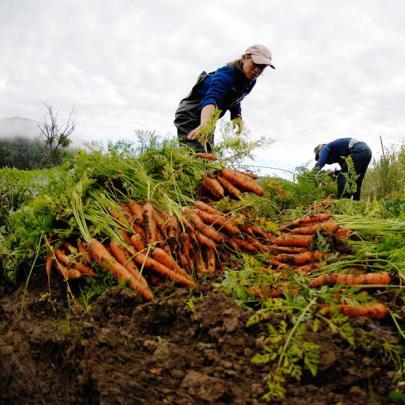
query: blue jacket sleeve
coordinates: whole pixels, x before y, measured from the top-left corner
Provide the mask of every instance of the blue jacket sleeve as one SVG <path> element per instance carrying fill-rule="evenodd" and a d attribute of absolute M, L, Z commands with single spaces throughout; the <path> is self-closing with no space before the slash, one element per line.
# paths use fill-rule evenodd
<path fill-rule="evenodd" d="M 230 71 L 217 70 L 214 74 L 212 78 L 208 89 L 203 99 L 201 100 L 200 105 L 202 108 L 210 104 L 216 105 L 218 107 L 222 106 L 227 94 L 232 87 L 234 83 L 234 77 Z"/>
<path fill-rule="evenodd" d="M 323 146 L 320 152 L 319 159 L 315 165 L 314 168 L 316 168 L 321 169 L 326 163 L 328 159 L 330 151 L 330 148 L 326 145 L 324 146 Z"/>

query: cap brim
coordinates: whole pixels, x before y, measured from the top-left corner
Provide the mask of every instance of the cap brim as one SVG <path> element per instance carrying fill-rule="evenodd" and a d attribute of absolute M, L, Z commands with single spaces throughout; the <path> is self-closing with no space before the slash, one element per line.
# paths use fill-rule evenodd
<path fill-rule="evenodd" d="M 263 56 L 253 55 L 252 53 L 251 57 L 254 63 L 256 64 L 263 65 L 267 65 L 274 69 L 275 69 L 274 65 L 271 64 L 271 59 L 267 58 Z"/>

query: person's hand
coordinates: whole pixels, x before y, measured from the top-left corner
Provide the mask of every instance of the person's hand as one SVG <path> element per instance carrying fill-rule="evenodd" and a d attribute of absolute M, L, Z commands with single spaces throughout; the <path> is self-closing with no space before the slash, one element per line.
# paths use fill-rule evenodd
<path fill-rule="evenodd" d="M 201 134 L 202 125 L 200 124 L 199 126 L 194 129 L 187 135 L 187 139 L 190 140 L 198 140 L 200 138 Z"/>
<path fill-rule="evenodd" d="M 244 123 L 241 117 L 237 117 L 232 120 L 233 128 L 236 130 L 236 134 L 239 135 L 242 133 L 244 127 Z"/>

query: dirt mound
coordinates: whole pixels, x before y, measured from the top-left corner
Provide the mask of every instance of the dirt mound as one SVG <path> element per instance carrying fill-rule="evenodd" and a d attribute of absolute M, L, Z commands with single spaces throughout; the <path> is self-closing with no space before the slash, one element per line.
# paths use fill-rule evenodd
<path fill-rule="evenodd" d="M 0 300 L 0 403 L 81 403 L 188 404 L 259 404 L 264 402 L 261 398 L 266 391 L 266 377 L 270 366 L 252 364 L 251 358 L 261 345 L 259 328 L 246 328 L 249 311 L 240 308 L 234 301 L 215 289 L 191 293 L 186 289 L 170 287 L 153 303 L 144 303 L 133 291 L 116 287 L 108 290 L 84 311 L 83 307 L 67 301 L 64 284 L 53 285 L 53 295 L 44 293 L 46 281 L 39 279 L 31 285 L 24 298 L 25 306 L 21 313 L 22 289 L 12 292 L 2 289 Z M 287 398 L 275 402 L 289 404 L 369 403 L 388 403 L 386 396 L 394 387 L 390 386 L 392 372 L 366 356 L 359 355 L 330 334 L 319 332 L 312 337 L 314 341 L 321 342 L 321 357 L 318 376 L 305 375 L 301 383 L 292 382 L 287 389 Z M 384 332 L 381 326 L 369 331 L 377 336 Z"/>

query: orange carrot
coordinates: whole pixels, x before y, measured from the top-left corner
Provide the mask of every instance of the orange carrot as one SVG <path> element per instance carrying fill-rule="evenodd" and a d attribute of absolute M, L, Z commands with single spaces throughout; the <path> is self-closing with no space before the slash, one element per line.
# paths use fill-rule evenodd
<path fill-rule="evenodd" d="M 91 264 L 91 258 L 89 253 L 87 249 L 83 243 L 84 242 L 80 242 L 79 244 L 78 242 L 78 250 L 81 255 L 86 263 L 89 264 Z"/>
<path fill-rule="evenodd" d="M 145 231 L 146 237 L 146 241 L 148 245 L 155 243 L 158 239 L 157 234 L 157 227 L 156 222 L 153 217 L 153 212 L 154 208 L 150 202 L 148 202 L 144 204 L 143 209 L 143 227 Z"/>
<path fill-rule="evenodd" d="M 152 212 L 153 218 L 155 221 L 159 230 L 162 234 L 163 237 L 166 237 L 165 221 L 164 220 L 158 211 L 153 207 Z"/>
<path fill-rule="evenodd" d="M 215 230 L 214 228 L 210 226 L 205 224 L 202 220 L 193 210 L 189 209 L 188 208 L 185 212 L 188 218 L 190 219 L 194 226 L 196 230 L 202 233 L 209 238 L 219 243 L 223 242 L 225 239 L 223 235 Z"/>
<path fill-rule="evenodd" d="M 351 234 L 351 232 L 347 229 L 339 227 L 336 231 L 335 234 L 337 236 L 342 239 L 347 239 Z"/>
<path fill-rule="evenodd" d="M 222 216 L 224 215 L 224 213 L 208 204 L 207 204 L 202 201 L 196 200 L 194 203 L 195 207 L 202 211 L 215 215 Z"/>
<path fill-rule="evenodd" d="M 131 242 L 132 246 L 134 247 L 136 251 L 141 251 L 145 249 L 145 246 L 140 235 L 139 234 L 135 234 L 130 237 Z"/>
<path fill-rule="evenodd" d="M 205 223 L 214 225 L 216 224 L 221 228 L 225 230 L 229 233 L 235 235 L 240 234 L 240 231 L 238 227 L 233 223 L 229 220 L 224 218 L 224 216 L 219 216 L 212 214 L 209 213 L 205 211 L 197 210 L 197 214 Z"/>
<path fill-rule="evenodd" d="M 345 315 L 349 317 L 354 317 L 363 316 L 368 317 L 374 319 L 382 319 L 388 315 L 388 308 L 384 304 L 380 303 L 374 303 L 372 304 L 368 304 L 360 306 L 354 306 L 346 304 L 339 304 L 338 307 L 341 312 Z"/>
<path fill-rule="evenodd" d="M 252 192 L 260 196 L 264 196 L 264 189 L 260 186 L 254 182 L 252 178 L 242 173 L 232 169 L 224 168 L 222 171 L 222 175 L 226 178 L 233 184 L 243 191 L 247 191 Z"/>
<path fill-rule="evenodd" d="M 131 227 L 133 232 L 140 235 L 142 238 L 142 240 L 144 240 L 146 236 L 145 230 L 144 229 L 141 224 L 140 224 L 133 222 Z"/>
<path fill-rule="evenodd" d="M 59 262 L 66 266 L 68 270 L 75 270 L 79 271 L 79 272 L 90 276 L 94 276 L 95 272 L 90 268 L 81 263 L 74 260 L 70 257 L 60 248 L 55 247 L 53 250 L 56 257 Z"/>
<path fill-rule="evenodd" d="M 298 253 L 302 253 L 306 251 L 306 248 L 302 247 L 286 246 L 271 245 L 269 246 L 270 250 L 281 253 L 289 253 L 293 254 Z"/>
<path fill-rule="evenodd" d="M 130 274 L 134 277 L 146 287 L 148 286 L 147 282 L 139 271 L 130 254 L 126 249 L 120 246 L 118 242 L 111 240 L 110 245 L 110 249 L 113 255 L 121 265 L 122 265 L 128 270 Z"/>
<path fill-rule="evenodd" d="M 214 197 L 220 199 L 224 197 L 224 190 L 220 183 L 214 178 L 212 178 L 207 175 L 205 175 L 202 182 L 202 188 L 207 191 Z"/>
<path fill-rule="evenodd" d="M 325 285 L 333 285 L 337 284 L 342 285 L 348 285 L 352 286 L 359 285 L 389 285 L 391 282 L 391 275 L 387 272 L 377 272 L 375 273 L 368 273 L 356 276 L 351 274 L 327 274 L 319 276 L 314 279 L 310 281 L 310 287 L 315 288 Z"/>
<path fill-rule="evenodd" d="M 282 296 L 282 292 L 281 289 L 277 288 L 273 288 L 268 286 L 261 286 L 255 285 L 249 288 L 249 292 L 257 298 L 262 298 L 260 299 L 267 298 L 278 298 Z"/>
<path fill-rule="evenodd" d="M 322 253 L 318 251 L 305 251 L 307 252 L 299 253 L 295 254 L 281 253 L 275 256 L 275 259 L 281 262 L 286 263 L 292 263 L 298 265 L 304 265 L 313 262 L 319 261 L 327 256 L 327 253 Z"/>
<path fill-rule="evenodd" d="M 259 250 L 263 252 L 265 252 L 269 251 L 269 247 L 263 244 L 254 237 L 248 235 L 245 238 L 246 241 L 254 246 Z"/>
<path fill-rule="evenodd" d="M 248 241 L 235 238 L 232 238 L 233 243 L 234 242 L 240 247 L 247 251 L 254 252 L 255 252 L 259 249 L 256 246 L 249 242 Z"/>
<path fill-rule="evenodd" d="M 128 205 L 133 215 L 133 217 L 134 221 L 140 224 L 142 223 L 143 219 L 143 209 L 142 205 L 137 202 L 133 200 L 129 200 L 128 203 Z"/>
<path fill-rule="evenodd" d="M 181 245 L 181 252 L 180 257 L 184 268 L 191 272 L 193 268 L 193 263 L 190 257 L 190 253 L 192 252 L 192 244 L 191 239 L 188 233 L 184 232 L 183 231 L 180 235 Z"/>
<path fill-rule="evenodd" d="M 169 268 L 177 273 L 184 275 L 185 277 L 189 277 L 189 274 L 182 268 L 181 268 L 173 258 L 161 248 L 155 248 L 152 253 L 152 257 L 157 261 Z"/>
<path fill-rule="evenodd" d="M 222 176 L 218 176 L 217 179 L 225 191 L 232 197 L 239 199 L 242 194 L 242 191 L 240 190 L 227 179 L 226 178 Z"/>
<path fill-rule="evenodd" d="M 194 257 L 195 267 L 198 273 L 201 274 L 207 273 L 207 268 L 203 259 L 200 249 L 196 249 L 193 253 L 194 253 Z"/>
<path fill-rule="evenodd" d="M 59 272 L 64 278 L 65 280 L 76 279 L 80 278 L 82 274 L 78 270 L 72 269 L 67 268 L 63 263 L 59 261 L 55 261 L 56 265 L 56 267 Z"/>
<path fill-rule="evenodd" d="M 206 251 L 207 267 L 207 272 L 210 273 L 215 273 L 216 269 L 216 259 L 215 250 L 211 249 L 207 249 Z"/>
<path fill-rule="evenodd" d="M 215 155 L 208 153 L 199 152 L 194 154 L 193 157 L 200 158 L 208 160 L 213 161 L 217 160 L 217 157 Z"/>
<path fill-rule="evenodd" d="M 318 231 L 325 231 L 331 233 L 335 232 L 338 228 L 338 224 L 334 221 L 330 221 L 328 222 L 314 223 L 310 225 L 305 226 L 301 226 L 292 230 L 291 233 L 298 235 L 312 235 Z"/>
<path fill-rule="evenodd" d="M 209 248 L 216 249 L 216 244 L 213 240 L 202 233 L 198 231 L 195 231 L 195 235 L 197 239 L 200 244 L 205 246 Z"/>
<path fill-rule="evenodd" d="M 291 225 L 296 226 L 300 226 L 312 223 L 317 223 L 326 221 L 331 218 L 331 214 L 321 213 L 317 215 L 312 215 L 303 217 L 293 221 Z"/>
<path fill-rule="evenodd" d="M 306 275 L 310 273 L 315 270 L 319 269 L 321 266 L 322 265 L 318 262 L 308 264 L 299 266 L 295 268 L 296 271 L 302 274 Z"/>
<path fill-rule="evenodd" d="M 309 247 L 312 241 L 312 236 L 308 235 L 297 235 L 285 234 L 283 235 L 278 237 L 274 239 L 273 243 L 280 246 L 286 246 L 305 247 Z"/>
<path fill-rule="evenodd" d="M 160 274 L 164 275 L 180 284 L 191 287 L 195 287 L 196 285 L 194 281 L 191 278 L 183 276 L 182 274 L 177 273 L 155 260 L 140 252 L 133 258 L 137 263 L 149 269 L 157 272 Z"/>
<path fill-rule="evenodd" d="M 247 176 L 252 178 L 254 180 L 258 179 L 258 175 L 257 175 L 254 173 L 250 171 L 247 171 L 242 173 Z"/>
<path fill-rule="evenodd" d="M 122 280 L 128 281 L 131 287 L 143 295 L 145 299 L 152 300 L 153 296 L 152 292 L 133 276 L 129 272 L 126 268 L 117 261 L 108 251 L 102 243 L 93 238 L 88 241 L 88 247 L 91 257 L 103 268 L 111 272 L 117 279 Z"/>
<path fill-rule="evenodd" d="M 133 215 L 130 209 L 127 204 L 126 204 L 122 202 L 120 204 L 119 202 L 120 211 L 121 213 L 130 225 L 133 221 Z"/>

